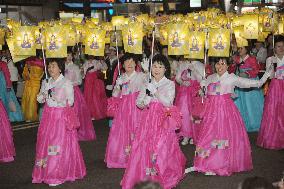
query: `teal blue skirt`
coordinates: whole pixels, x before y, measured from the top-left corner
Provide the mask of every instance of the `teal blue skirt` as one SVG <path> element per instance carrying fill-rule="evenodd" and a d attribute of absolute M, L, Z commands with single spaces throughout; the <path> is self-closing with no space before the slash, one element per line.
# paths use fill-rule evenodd
<path fill-rule="evenodd" d="M 237 88 L 235 91 L 237 97 L 234 101 L 240 112 L 244 121 L 246 128 L 248 132 L 254 132 L 259 130 L 261 122 L 263 112 L 264 102 L 264 97 L 262 89 L 256 88 L 247 89 L 243 89 Z"/>
<path fill-rule="evenodd" d="M 6 81 L 4 76 L 3 72 L 0 71 L 0 97 L 1 99 L 11 122 L 16 122 L 23 121 L 23 115 L 21 109 L 21 107 L 17 99 L 14 91 L 12 87 L 10 91 L 7 91 Z M 12 107 L 14 108 L 11 108 Z"/>

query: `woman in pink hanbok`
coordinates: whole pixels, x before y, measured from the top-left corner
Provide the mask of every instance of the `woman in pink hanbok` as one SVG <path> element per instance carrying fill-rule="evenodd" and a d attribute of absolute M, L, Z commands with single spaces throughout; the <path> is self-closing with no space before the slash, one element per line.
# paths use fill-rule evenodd
<path fill-rule="evenodd" d="M 132 144 L 130 156 L 128 162 L 121 184 L 123 189 L 131 189 L 135 183 L 145 180 L 151 180 L 159 182 L 163 187 L 165 189 L 174 188 L 184 176 L 184 170 L 186 159 L 179 146 L 178 138 L 175 132 L 181 125 L 181 115 L 177 108 L 173 106 L 173 102 L 175 94 L 175 83 L 164 76 L 170 77 L 170 66 L 166 57 L 158 54 L 153 57 L 152 73 L 153 77 L 151 83 L 147 83 L 140 92 L 137 99 L 137 106 L 143 109 L 140 121 L 138 122 L 134 140 Z"/>
<path fill-rule="evenodd" d="M 262 119 L 261 126 L 257 141 L 257 145 L 264 148 L 271 149 L 278 149 L 276 150 L 284 149 L 284 93 L 283 95 L 284 87 L 284 36 L 278 36 L 275 40 L 275 56 L 267 58 L 266 66 L 268 69 L 272 64 L 275 70 L 271 70 L 270 76 L 272 79 L 269 88 L 268 93 L 265 98 L 264 110 Z"/>
<path fill-rule="evenodd" d="M 259 87 L 268 79 L 268 72 L 266 72 L 261 80 L 253 80 L 239 77 L 234 74 L 229 74 L 227 71 L 228 67 L 226 58 L 220 58 L 218 62 L 215 65 L 217 73 L 210 75 L 207 79 L 202 81 L 200 85 L 207 87 L 207 97 L 205 103 L 205 111 L 203 115 L 202 125 L 196 145 L 196 148 L 194 160 L 194 166 L 185 170 L 186 173 L 193 171 L 203 172 L 207 175 L 213 175 L 228 176 L 236 172 L 247 171 L 252 170 L 253 166 L 252 164 L 251 149 L 245 126 L 239 111 L 230 96 L 234 93 L 234 87 L 244 88 L 255 87 Z"/>
<path fill-rule="evenodd" d="M 141 72 L 135 72 L 137 61 L 135 55 L 127 53 L 122 57 L 123 70 L 124 68 L 125 72 L 116 80 L 116 84 L 113 90 L 113 98 L 110 97 L 108 106 L 114 108 L 114 112 L 112 126 L 110 130 L 105 157 L 105 161 L 108 168 L 126 168 L 127 162 L 131 149 L 131 145 L 133 140 L 135 136 L 135 130 L 140 117 L 141 110 L 136 106 L 136 99 L 140 90 L 141 86 L 145 83 L 145 75 Z M 118 106 L 115 109 L 115 104 Z"/>
<path fill-rule="evenodd" d="M 186 61 L 181 63 L 178 69 L 178 71 L 175 79 L 179 85 L 179 89 L 175 101 L 175 105 L 178 107 L 182 114 L 182 126 L 180 129 L 179 135 L 183 137 L 182 145 L 187 145 L 191 137 L 190 143 L 193 144 L 194 141 L 196 141 L 198 134 L 198 125 L 194 123 L 193 114 L 193 110 L 195 99 L 199 97 L 200 82 L 204 73 L 204 66 L 201 62 L 197 61 Z"/>
<path fill-rule="evenodd" d="M 13 134 L 8 115 L 2 102 L 1 97 L 0 100 L 0 131 L 1 129 L 0 136 L 0 163 L 5 162 L 9 162 L 14 161 L 14 156 L 16 155 L 13 140 Z"/>
<path fill-rule="evenodd" d="M 79 87 L 79 86 L 82 82 L 82 80 L 81 73 L 79 67 L 75 64 L 73 63 L 72 58 L 73 60 L 72 52 L 68 52 L 65 64 L 65 78 L 72 82 L 74 89 L 74 107 L 73 105 L 74 110 L 78 117 L 80 123 L 80 127 L 78 129 L 78 139 L 82 141 L 93 140 L 96 138 L 95 132 L 92 121 L 90 113 L 83 95 Z"/>
<path fill-rule="evenodd" d="M 103 61 L 94 59 L 93 56 L 89 56 L 89 59 L 85 62 L 83 66 L 84 74 L 84 92 L 83 92 L 86 102 L 91 114 L 92 119 L 95 120 L 103 119 L 107 117 L 106 113 L 107 109 L 107 98 L 104 83 L 99 77 L 100 76 L 100 72 L 103 71 L 107 70 L 107 66 L 105 62 Z"/>
<path fill-rule="evenodd" d="M 38 102 L 42 103 L 46 103 L 43 111 L 37 137 L 36 152 L 35 163 L 32 176 L 32 183 L 46 183 L 51 186 L 55 186 L 63 183 L 66 181 L 73 181 L 76 179 L 82 179 L 86 174 L 86 170 L 85 165 L 78 141 L 77 130 L 79 123 L 77 116 L 73 108 L 71 108 L 74 102 L 74 93 L 72 83 L 63 76 L 65 69 L 63 60 L 59 59 L 50 59 L 48 66 L 48 72 L 50 76 L 47 82 L 45 79 L 42 84 L 40 92 L 37 97 Z"/>

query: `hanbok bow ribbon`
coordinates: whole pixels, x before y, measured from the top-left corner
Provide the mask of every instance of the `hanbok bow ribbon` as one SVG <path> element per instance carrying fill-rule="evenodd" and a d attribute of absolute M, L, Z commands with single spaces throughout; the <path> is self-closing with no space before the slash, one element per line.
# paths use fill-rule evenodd
<path fill-rule="evenodd" d="M 174 130 L 178 130 L 181 126 L 181 116 L 182 118 L 180 111 L 176 108 L 178 107 L 173 106 L 171 107 L 167 107 L 162 109 L 164 110 L 161 112 L 162 120 L 162 126 L 166 129 Z"/>

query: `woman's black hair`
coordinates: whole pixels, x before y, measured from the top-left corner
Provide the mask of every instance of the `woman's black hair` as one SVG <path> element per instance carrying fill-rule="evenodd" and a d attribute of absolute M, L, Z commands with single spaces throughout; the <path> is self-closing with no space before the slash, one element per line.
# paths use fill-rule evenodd
<path fill-rule="evenodd" d="M 284 44 L 284 36 L 282 35 L 275 35 L 274 38 L 274 46 L 275 48 L 275 44 L 279 42 L 283 42 Z"/>
<path fill-rule="evenodd" d="M 245 48 L 247 52 L 247 54 L 250 54 L 251 50 L 252 50 L 251 45 L 247 45 L 249 46 L 244 46 L 241 48 Z"/>
<path fill-rule="evenodd" d="M 132 53 L 128 53 L 128 52 L 124 54 L 121 58 L 122 59 L 120 59 L 122 64 L 124 64 L 125 61 L 131 59 L 133 59 L 136 65 L 137 65 L 139 59 L 138 55 Z"/>
<path fill-rule="evenodd" d="M 61 58 L 49 58 L 51 59 L 47 59 L 47 61 L 48 65 L 53 62 L 56 62 L 60 70 L 62 75 L 64 75 L 65 69 L 65 59 Z"/>
<path fill-rule="evenodd" d="M 165 73 L 165 77 L 169 79 L 170 79 L 170 75 L 171 71 L 170 64 L 166 56 L 159 54 L 158 54 L 154 56 L 152 61 L 154 65 L 155 62 L 157 62 L 162 65 L 164 65 L 166 70 Z"/>
<path fill-rule="evenodd" d="M 209 60 L 209 62 L 213 64 L 213 69 L 216 74 L 216 70 L 215 65 L 222 59 L 224 59 L 226 61 L 227 65 L 228 66 L 229 66 L 231 62 L 230 61 L 229 57 L 210 57 Z"/>

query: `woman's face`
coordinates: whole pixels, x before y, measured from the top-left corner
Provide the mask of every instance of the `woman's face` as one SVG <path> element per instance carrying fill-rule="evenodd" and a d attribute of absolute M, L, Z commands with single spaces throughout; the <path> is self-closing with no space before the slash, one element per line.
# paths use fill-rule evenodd
<path fill-rule="evenodd" d="M 278 42 L 274 44 L 276 45 L 275 46 L 274 50 L 276 55 L 281 57 L 284 56 L 284 42 Z"/>
<path fill-rule="evenodd" d="M 152 66 L 152 74 L 154 78 L 158 81 L 163 78 L 166 71 L 165 67 L 164 65 L 157 62 L 154 62 Z"/>
<path fill-rule="evenodd" d="M 50 76 L 54 79 L 57 79 L 61 72 L 60 68 L 58 66 L 57 62 L 51 62 L 50 64 L 49 62 L 48 68 L 48 72 Z"/>
<path fill-rule="evenodd" d="M 238 50 L 240 56 L 243 56 L 247 55 L 247 51 L 245 47 L 240 47 Z"/>
<path fill-rule="evenodd" d="M 124 61 L 124 65 L 123 65 L 126 72 L 126 73 L 130 73 L 130 74 L 134 72 L 135 68 L 136 65 L 134 60 L 132 58 L 130 59 L 126 59 L 128 60 Z"/>
<path fill-rule="evenodd" d="M 220 59 L 219 62 L 218 62 L 215 64 L 215 68 L 217 72 L 218 75 L 221 76 L 227 71 L 228 67 L 226 60 L 222 59 Z"/>

